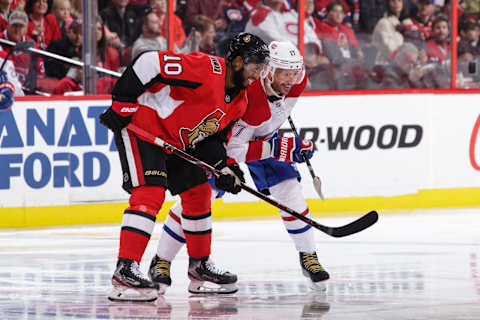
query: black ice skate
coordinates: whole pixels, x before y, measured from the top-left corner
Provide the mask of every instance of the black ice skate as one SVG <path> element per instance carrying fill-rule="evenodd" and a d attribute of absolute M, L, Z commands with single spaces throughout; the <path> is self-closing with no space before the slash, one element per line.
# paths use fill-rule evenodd
<path fill-rule="evenodd" d="M 139 266 L 137 262 L 129 259 L 119 258 L 117 264 L 117 266 L 112 278 L 112 282 L 113 288 L 108 297 L 109 300 L 116 301 L 137 301 L 148 302 L 156 300 L 158 297 L 158 290 L 159 286 L 145 278 L 143 274 L 139 271 Z"/>
<path fill-rule="evenodd" d="M 149 270 L 148 275 L 151 281 L 159 285 L 159 294 L 163 295 L 168 287 L 171 286 L 170 268 L 171 264 L 169 261 L 161 259 L 156 254 L 151 262 Z"/>
<path fill-rule="evenodd" d="M 213 261 L 206 257 L 199 259 L 197 259 L 190 257 L 189 262 L 188 275 L 191 282 L 188 289 L 190 293 L 200 294 L 198 293 L 211 294 L 224 294 L 235 293 L 238 289 L 236 285 L 237 280 L 237 276 L 227 271 L 221 270 L 214 265 Z"/>
<path fill-rule="evenodd" d="M 329 274 L 323 268 L 318 261 L 317 256 L 315 252 L 311 253 L 299 252 L 300 263 L 304 276 L 308 277 L 312 282 L 312 289 L 323 291 L 327 289 L 325 283 L 329 278 Z"/>

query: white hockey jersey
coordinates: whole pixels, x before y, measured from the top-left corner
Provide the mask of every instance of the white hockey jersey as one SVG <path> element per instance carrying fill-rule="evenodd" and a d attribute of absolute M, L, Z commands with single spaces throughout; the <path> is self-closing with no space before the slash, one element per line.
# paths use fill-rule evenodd
<path fill-rule="evenodd" d="M 269 143 L 267 141 L 276 133 L 287 119 L 301 94 L 305 89 L 308 77 L 304 76 L 303 80 L 298 84 L 294 85 L 286 96 L 272 102 L 267 97 L 262 79 L 258 79 L 251 84 L 247 90 L 247 98 L 248 100 L 247 109 L 244 115 L 235 125 L 232 130 L 232 134 L 227 145 L 227 156 L 234 159 L 237 163 L 265 159 L 271 156 Z"/>
<path fill-rule="evenodd" d="M 7 75 L 9 82 L 13 85 L 15 89 L 14 96 L 24 96 L 24 92 L 23 91 L 22 86 L 18 78 L 13 62 L 9 59 L 6 63 L 3 70 L 7 73 Z M 2 65 L 7 54 L 4 50 L 0 50 L 0 65 Z"/>
<path fill-rule="evenodd" d="M 283 10 L 280 12 L 276 12 L 267 6 L 263 5 L 254 11 L 246 26 L 245 31 L 258 36 L 268 44 L 272 41 L 289 41 L 298 46 L 297 42 L 298 34 L 298 13 L 294 10 Z M 315 43 L 320 49 L 322 48 L 321 43 L 314 30 L 306 21 L 304 24 L 304 43 Z"/>

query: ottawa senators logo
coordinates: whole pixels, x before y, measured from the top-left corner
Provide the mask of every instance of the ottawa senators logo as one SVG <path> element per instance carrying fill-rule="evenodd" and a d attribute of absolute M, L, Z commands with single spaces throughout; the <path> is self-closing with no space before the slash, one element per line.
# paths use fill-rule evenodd
<path fill-rule="evenodd" d="M 180 130 L 180 134 L 184 148 L 192 147 L 198 142 L 211 135 L 215 133 L 219 126 L 219 122 L 225 113 L 219 109 L 216 109 L 215 111 L 205 117 L 194 129 L 182 128 Z"/>

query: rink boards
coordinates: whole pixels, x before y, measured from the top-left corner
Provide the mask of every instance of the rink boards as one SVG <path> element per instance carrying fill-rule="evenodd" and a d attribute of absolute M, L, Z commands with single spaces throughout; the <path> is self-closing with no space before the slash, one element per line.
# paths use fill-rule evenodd
<path fill-rule="evenodd" d="M 373 95 L 354 95 L 306 96 L 299 99 L 292 117 L 302 136 L 315 140 L 318 150 L 311 163 L 322 180 L 326 202 L 318 199 L 305 165 L 297 166 L 303 177 L 302 186 L 312 212 L 324 215 L 375 209 L 403 209 L 445 207 L 474 207 L 480 205 L 480 117 L 479 94 L 377 94 Z M 0 228 L 119 222 L 129 196 L 121 188 L 121 170 L 112 134 L 98 122 L 98 115 L 111 104 L 107 97 L 18 99 L 12 111 L 0 113 Z M 273 216 L 277 210 L 243 192 L 236 196 L 229 195 L 214 204 L 214 217 L 219 218 Z M 285 135 L 291 135 L 287 122 L 282 130 Z M 173 203 L 175 197 L 167 196 L 168 203 Z M 165 214 L 168 204 L 160 215 Z"/>

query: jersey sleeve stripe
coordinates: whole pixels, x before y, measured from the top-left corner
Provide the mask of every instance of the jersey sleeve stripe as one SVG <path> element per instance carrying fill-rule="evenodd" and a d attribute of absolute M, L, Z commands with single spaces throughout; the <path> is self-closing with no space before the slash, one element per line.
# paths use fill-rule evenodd
<path fill-rule="evenodd" d="M 160 82 L 167 85 L 176 86 L 180 86 L 188 88 L 195 89 L 201 86 L 202 84 L 203 83 L 186 80 L 170 78 L 165 78 L 159 74 L 149 82 L 147 85 L 147 87 L 156 82 Z"/>
<path fill-rule="evenodd" d="M 261 157 L 262 153 L 263 141 L 259 140 L 260 141 L 252 141 L 248 143 L 248 150 L 246 156 L 246 162 L 259 160 Z"/>
<path fill-rule="evenodd" d="M 112 95 L 112 100 L 117 101 L 123 102 L 136 103 L 138 97 L 147 89 L 142 84 L 138 77 L 135 73 L 131 66 L 129 66 L 122 75 L 120 79 L 118 80 L 111 93 Z"/>
<path fill-rule="evenodd" d="M 138 56 L 136 60 L 133 65 L 133 69 L 138 78 L 144 86 L 148 83 L 160 73 L 160 65 L 159 56 L 157 51 L 148 51 Z"/>

